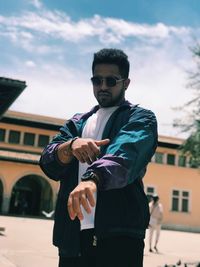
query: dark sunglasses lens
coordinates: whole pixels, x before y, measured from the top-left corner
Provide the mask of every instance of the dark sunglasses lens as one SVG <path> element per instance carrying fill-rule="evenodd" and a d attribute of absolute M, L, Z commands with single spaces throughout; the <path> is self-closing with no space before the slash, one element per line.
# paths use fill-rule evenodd
<path fill-rule="evenodd" d="M 112 87 L 116 86 L 116 79 L 112 77 L 108 77 L 107 76 L 106 81 L 107 86 Z"/>
<path fill-rule="evenodd" d="M 108 87 L 112 87 L 116 86 L 117 82 L 117 80 L 113 77 L 106 77 L 105 80 L 106 80 L 106 84 Z M 91 80 L 94 86 L 101 86 L 103 81 L 103 79 L 99 77 L 92 77 Z"/>
<path fill-rule="evenodd" d="M 102 80 L 98 77 L 92 77 L 91 80 L 94 86 L 100 86 L 102 82 Z"/>

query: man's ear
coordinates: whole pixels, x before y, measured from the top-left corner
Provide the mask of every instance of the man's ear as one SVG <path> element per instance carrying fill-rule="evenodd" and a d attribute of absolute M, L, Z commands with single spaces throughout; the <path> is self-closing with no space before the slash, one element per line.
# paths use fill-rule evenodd
<path fill-rule="evenodd" d="M 130 79 L 129 78 L 125 80 L 124 83 L 125 91 L 127 89 L 130 83 Z"/>

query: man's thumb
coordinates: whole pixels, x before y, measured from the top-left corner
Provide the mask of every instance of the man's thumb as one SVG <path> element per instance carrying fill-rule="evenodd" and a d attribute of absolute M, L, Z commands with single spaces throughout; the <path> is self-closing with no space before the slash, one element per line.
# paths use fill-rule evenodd
<path fill-rule="evenodd" d="M 101 140 L 96 140 L 95 142 L 97 146 L 101 146 L 106 145 L 110 142 L 110 139 L 105 139 Z"/>

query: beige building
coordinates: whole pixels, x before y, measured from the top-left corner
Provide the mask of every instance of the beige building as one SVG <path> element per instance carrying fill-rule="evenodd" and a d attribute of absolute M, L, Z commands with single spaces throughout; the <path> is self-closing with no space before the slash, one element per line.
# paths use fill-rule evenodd
<path fill-rule="evenodd" d="M 157 150 L 149 165 L 147 173 L 144 179 L 145 189 L 147 194 L 156 193 L 159 195 L 164 208 L 164 227 L 167 228 L 200 232 L 200 207 L 199 203 L 200 197 L 199 191 L 200 185 L 200 169 L 190 168 L 189 165 L 189 159 L 180 155 L 178 148 L 183 141 L 182 139 L 169 137 L 159 136 L 159 142 Z"/>
<path fill-rule="evenodd" d="M 41 152 L 44 146 L 49 143 L 50 139 L 55 135 L 59 128 L 64 122 L 63 120 L 49 118 L 41 116 L 37 116 L 28 114 L 9 111 L 4 114 L 0 122 L 0 204 L 0 209 L 3 214 L 25 214 L 35 216 L 40 216 L 42 211 L 50 212 L 54 207 L 56 200 L 58 184 L 55 182 L 47 178 L 41 170 L 38 164 Z"/>
<path fill-rule="evenodd" d="M 64 120 L 42 116 L 17 112 L 0 110 L 0 207 L 1 214 L 36 216 L 41 216 L 44 211 L 48 212 L 52 211 L 55 207 L 59 183 L 48 179 L 41 170 L 38 164 L 41 152 L 43 148 L 59 130 L 60 126 L 64 124 Z M 163 227 L 172 229 L 176 229 L 200 232 L 200 205 L 197 204 L 200 199 L 199 191 L 200 185 L 200 170 L 189 167 L 189 159 L 180 155 L 178 149 L 184 140 L 177 138 L 159 136 L 159 141 L 157 150 L 148 167 L 147 173 L 144 179 L 145 190 L 148 196 L 154 193 L 158 193 L 164 208 L 164 218 Z"/>

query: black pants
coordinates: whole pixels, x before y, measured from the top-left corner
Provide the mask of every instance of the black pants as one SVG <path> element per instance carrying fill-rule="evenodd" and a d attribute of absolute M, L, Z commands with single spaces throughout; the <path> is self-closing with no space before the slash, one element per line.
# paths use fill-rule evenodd
<path fill-rule="evenodd" d="M 81 257 L 69 258 L 66 257 L 60 252 L 59 267 L 143 267 L 143 261 L 144 241 L 141 239 L 137 239 L 125 236 L 109 237 L 110 238 L 101 239 L 97 240 L 97 246 L 94 246 L 93 231 L 91 230 L 85 230 L 81 232 Z"/>

